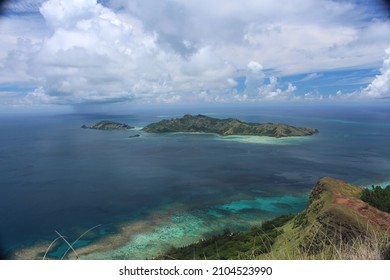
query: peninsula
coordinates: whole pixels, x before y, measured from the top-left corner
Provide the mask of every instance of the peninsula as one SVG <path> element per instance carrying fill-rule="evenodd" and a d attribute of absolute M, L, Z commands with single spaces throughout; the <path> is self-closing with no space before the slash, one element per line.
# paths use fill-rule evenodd
<path fill-rule="evenodd" d="M 244 122 L 234 118 L 220 119 L 210 117 L 203 115 L 185 115 L 181 118 L 177 118 L 168 120 L 163 120 L 159 122 L 150 124 L 143 128 L 144 132 L 155 133 L 180 132 L 191 132 L 214 133 L 224 136 L 233 135 L 262 136 L 276 137 L 277 138 L 293 136 L 307 136 L 318 132 L 318 130 L 313 128 L 300 128 L 284 124 L 262 123 L 252 123 Z"/>
<path fill-rule="evenodd" d="M 134 128 L 134 127 L 127 125 L 129 124 L 115 122 L 107 120 L 103 120 L 89 126 L 85 125 L 81 126 L 81 128 L 95 129 L 102 130 L 125 130 Z"/>

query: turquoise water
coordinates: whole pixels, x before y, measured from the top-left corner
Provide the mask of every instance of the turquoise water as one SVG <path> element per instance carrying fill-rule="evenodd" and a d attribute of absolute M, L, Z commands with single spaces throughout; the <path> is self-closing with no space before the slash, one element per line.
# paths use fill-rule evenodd
<path fill-rule="evenodd" d="M 286 145 L 303 144 L 309 141 L 313 141 L 316 136 L 315 135 L 309 138 L 307 137 L 295 137 L 275 138 L 263 136 L 220 136 L 219 135 L 218 140 L 222 141 L 226 141 L 244 143 L 262 144 L 265 145 Z"/>
<path fill-rule="evenodd" d="M 173 111 L 168 113 L 156 111 L 138 112 L 131 115 L 77 115 L 13 117 L 2 117 L 0 124 L 2 135 L 0 139 L 0 206 L 0 245 L 11 254 L 22 249 L 49 243 L 57 237 L 55 229 L 72 241 L 76 240 L 81 233 L 98 224 L 103 224 L 75 245 L 84 258 L 123 258 L 138 259 L 149 258 L 173 246 L 185 245 L 229 228 L 233 230 L 247 229 L 277 215 L 297 212 L 305 208 L 310 190 L 319 178 L 329 176 L 363 186 L 390 181 L 390 149 L 388 143 L 390 136 L 390 114 L 386 107 L 332 108 L 315 108 L 283 109 L 268 108 L 198 110 L 191 112 Z M 149 134 L 138 130 L 146 124 L 166 118 L 183 115 L 185 113 L 207 114 L 222 118 L 236 117 L 246 121 L 283 123 L 319 129 L 320 133 L 309 137 L 280 138 L 235 136 L 224 137 L 212 134 Z M 138 128 L 130 131 L 100 131 L 79 129 L 82 124 L 89 124 L 102 119 L 126 122 Z M 49 256 L 58 259 L 66 249 L 63 243 L 57 242 Z M 127 138 L 133 134 L 141 134 L 140 138 Z"/>
<path fill-rule="evenodd" d="M 301 210 L 302 210 L 302 205 L 307 201 L 308 197 L 306 194 L 300 197 L 297 197 L 289 195 L 278 197 L 259 197 L 252 200 L 244 200 L 234 201 L 228 204 L 217 206 L 215 208 L 235 213 L 238 213 L 242 211 L 251 209 L 251 210 L 255 209 L 264 211 L 268 211 L 277 214 L 286 214 L 286 210 L 285 212 L 284 209 L 289 209 L 293 214 Z"/>
<path fill-rule="evenodd" d="M 259 197 L 252 200 L 246 200 L 234 201 L 228 204 L 214 206 L 207 209 L 194 211 L 191 213 L 174 214 L 169 216 L 168 220 L 160 224 L 157 220 L 152 230 L 141 233 L 134 234 L 128 242 L 115 249 L 85 255 L 84 258 L 89 259 L 139 259 L 152 258 L 157 255 L 165 252 L 173 246 L 179 247 L 184 246 L 202 239 L 203 238 L 219 233 L 226 229 L 233 231 L 247 230 L 251 227 L 260 225 L 264 221 L 273 216 L 299 212 L 303 209 L 307 202 L 308 196 L 304 195 L 297 197 L 286 195 L 285 196 L 268 198 Z"/>

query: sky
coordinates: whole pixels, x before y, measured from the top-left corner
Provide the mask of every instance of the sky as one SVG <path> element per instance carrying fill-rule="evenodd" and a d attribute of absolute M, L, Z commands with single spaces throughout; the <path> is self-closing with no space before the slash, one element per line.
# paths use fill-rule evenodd
<path fill-rule="evenodd" d="M 39 108 L 85 108 L 118 105 L 122 106 L 154 104 L 226 104 L 281 102 L 365 102 L 374 100 L 390 103 L 390 16 L 388 7 L 380 0 L 243 0 L 237 1 L 217 0 L 15 0 L 4 2 L 0 18 L 0 110 Z"/>

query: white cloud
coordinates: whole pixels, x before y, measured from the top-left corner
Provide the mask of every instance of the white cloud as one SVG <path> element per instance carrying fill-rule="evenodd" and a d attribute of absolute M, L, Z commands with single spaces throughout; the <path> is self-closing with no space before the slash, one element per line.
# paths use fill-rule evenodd
<path fill-rule="evenodd" d="M 36 43 L 40 43 L 42 39 L 46 34 L 45 27 L 45 23 L 43 19 L 39 16 L 33 14 L 29 14 L 22 17 L 15 16 L 11 16 L 4 18 L 0 18 L 0 33 L 1 35 L 0 40 L 1 44 L 0 51 L 0 59 L 1 59 L 7 56 L 9 52 L 14 51 L 18 49 L 18 41 L 23 40 L 28 40 L 35 44 Z"/>
<path fill-rule="evenodd" d="M 250 96 L 257 95 L 258 91 L 258 90 L 262 84 L 263 84 L 265 75 L 264 74 L 262 70 L 263 69 L 262 65 L 257 62 L 253 61 L 250 61 L 247 66 L 246 78 L 245 83 L 245 94 L 246 96 Z"/>
<path fill-rule="evenodd" d="M 51 0 L 44 3 L 40 10 L 51 30 L 51 35 L 44 40 L 39 50 L 31 54 L 25 52 L 26 59 L 34 68 L 30 75 L 40 84 L 39 91 L 29 94 L 28 101 L 36 97 L 37 103 L 41 101 L 68 104 L 74 104 L 94 102 L 114 102 L 137 99 L 153 100 L 157 102 L 177 102 L 181 100 L 179 94 L 194 93 L 207 89 L 217 89 L 224 90 L 234 86 L 228 81 L 235 69 L 215 54 L 210 47 L 199 48 L 190 58 L 185 58 L 175 53 L 165 51 L 156 45 L 157 37 L 155 33 L 146 33 L 142 28 L 142 24 L 135 19 L 128 16 L 120 16 L 109 9 L 97 4 L 95 0 L 75 0 L 69 1 Z M 54 98 L 42 98 L 45 96 Z"/>
<path fill-rule="evenodd" d="M 325 99 L 323 95 L 322 95 L 317 92 L 308 92 L 303 95 L 302 99 L 308 101 L 321 101 Z"/>
<path fill-rule="evenodd" d="M 352 1 L 316 0 L 301 0 L 298 5 L 292 1 L 276 0 L 259 1 L 255 0 L 230 1 L 220 0 L 132 0 L 110 0 L 105 7 L 94 0 L 52 0 L 35 2 L 30 0 L 25 0 L 9 6 L 17 13 L 40 11 L 38 15 L 12 15 L 2 20 L 0 27 L 0 82 L 29 82 L 37 88 L 25 98 L 30 102 L 73 104 L 135 101 L 140 102 L 217 102 L 265 100 L 295 100 L 301 98 L 315 98 L 315 95 L 298 95 L 298 89 L 292 84 L 278 82 L 276 76 L 310 73 L 302 81 L 312 80 L 321 76 L 320 72 L 347 68 L 356 69 L 379 67 L 382 60 L 381 53 L 390 43 L 390 37 L 382 35 L 390 33 L 390 20 L 368 12 L 371 4 L 359 5 Z M 383 90 L 388 82 L 387 70 L 383 70 L 365 94 L 375 96 L 384 96 Z M 238 77 L 245 77 L 243 92 L 238 92 Z"/>
<path fill-rule="evenodd" d="M 254 0 L 232 1 L 216 0 L 212 1 L 202 0 L 180 0 L 162 1 L 143 0 L 119 1 L 125 9 L 141 19 L 147 30 L 151 30 L 159 35 L 159 44 L 164 47 L 168 46 L 172 49 L 182 54 L 193 53 L 194 49 L 188 50 L 182 45 L 183 39 L 196 48 L 205 44 L 213 46 L 214 51 L 237 67 L 243 69 L 248 61 L 253 60 L 261 61 L 264 67 L 276 69 L 282 75 L 322 71 L 343 67 L 377 67 L 380 57 L 379 52 L 390 43 L 390 39 L 383 36 L 390 27 L 389 20 L 383 17 L 375 20 L 368 20 L 368 16 L 375 5 L 375 1 L 364 5 L 349 1 L 315 0 L 302 0 L 297 4 L 291 1 L 275 0 L 258 1 Z"/>
<path fill-rule="evenodd" d="M 290 100 L 298 98 L 294 95 L 294 91 L 298 88 L 290 83 L 289 82 L 286 90 L 282 90 L 281 88 L 278 88 L 278 84 L 277 79 L 276 77 L 270 77 L 269 81 L 270 80 L 269 84 L 263 85 L 259 88 L 259 95 L 261 100 Z"/>
<path fill-rule="evenodd" d="M 40 47 L 40 43 L 34 43 L 29 39 L 17 38 L 15 44 L 15 48 L 11 49 L 0 62 L 0 83 L 24 82 L 28 82 L 32 80 L 31 73 L 31 59 L 38 51 Z"/>
<path fill-rule="evenodd" d="M 309 74 L 300 80 L 299 80 L 300 82 L 304 81 L 308 81 L 313 80 L 319 78 L 323 76 L 323 74 L 313 73 L 311 73 Z"/>
<path fill-rule="evenodd" d="M 250 71 L 254 73 L 257 73 L 263 70 L 263 66 L 257 62 L 253 61 L 250 61 L 247 66 Z"/>
<path fill-rule="evenodd" d="M 376 76 L 374 80 L 365 88 L 362 90 L 361 94 L 363 97 L 374 98 L 390 98 L 390 47 L 385 51 L 386 55 L 383 60 L 383 65 L 381 69 L 380 70 L 381 74 Z"/>
<path fill-rule="evenodd" d="M 248 62 L 247 68 L 245 84 L 245 91 L 241 94 L 233 93 L 233 99 L 242 102 L 265 101 L 286 101 L 300 98 L 293 93 L 297 90 L 297 87 L 290 83 L 288 83 L 287 88 L 283 90 L 278 82 L 277 78 L 273 76 L 268 77 L 269 82 L 266 83 L 267 78 L 260 63 L 254 61 Z"/>

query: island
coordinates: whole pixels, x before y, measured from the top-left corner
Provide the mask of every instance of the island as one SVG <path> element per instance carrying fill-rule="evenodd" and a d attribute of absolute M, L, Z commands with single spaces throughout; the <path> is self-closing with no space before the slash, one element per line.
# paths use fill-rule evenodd
<path fill-rule="evenodd" d="M 129 135 L 128 138 L 136 138 L 142 136 L 139 134 L 135 134 L 133 135 Z"/>
<path fill-rule="evenodd" d="M 266 136 L 279 138 L 293 136 L 306 136 L 314 134 L 318 132 L 318 130 L 313 128 L 304 128 L 296 127 L 285 124 L 261 123 L 251 123 L 232 118 L 224 119 L 219 119 L 210 117 L 203 115 L 189 115 L 187 114 L 180 118 L 158 121 L 160 122 L 149 124 L 143 128 L 144 131 L 150 133 L 184 132 L 193 133 L 191 132 L 214 133 L 222 136 L 235 135 L 258 136 Z"/>
<path fill-rule="evenodd" d="M 115 122 L 107 120 L 103 120 L 91 125 L 88 126 L 86 125 L 81 126 L 81 128 L 89 129 L 108 130 L 125 130 L 134 128 L 134 127 L 127 125 L 129 124 Z"/>

